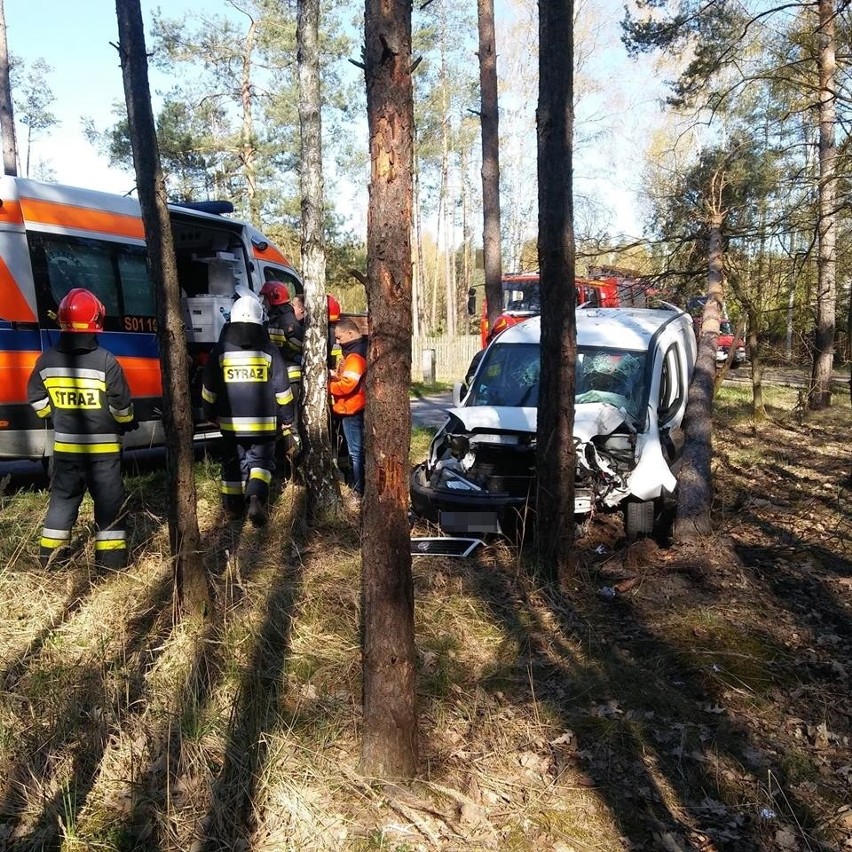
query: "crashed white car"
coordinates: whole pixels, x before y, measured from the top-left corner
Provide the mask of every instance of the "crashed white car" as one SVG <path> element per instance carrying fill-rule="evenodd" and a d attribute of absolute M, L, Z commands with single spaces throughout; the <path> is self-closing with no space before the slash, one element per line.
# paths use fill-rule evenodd
<path fill-rule="evenodd" d="M 653 533 L 666 498 L 670 498 L 677 482 L 673 470 L 682 449 L 681 427 L 696 356 L 696 343 L 690 316 L 677 309 L 606 308 L 577 310 L 577 360 L 574 433 L 576 447 L 575 514 L 581 518 L 594 512 L 623 509 L 628 539 Z M 417 516 L 438 523 L 446 533 L 513 533 L 531 523 L 530 510 L 534 510 L 536 431 L 540 360 L 540 318 L 536 317 L 506 330 L 490 344 L 467 388 L 459 383 L 454 391 L 454 407 L 431 443 L 427 460 L 413 469 L 410 483 L 412 507 Z"/>

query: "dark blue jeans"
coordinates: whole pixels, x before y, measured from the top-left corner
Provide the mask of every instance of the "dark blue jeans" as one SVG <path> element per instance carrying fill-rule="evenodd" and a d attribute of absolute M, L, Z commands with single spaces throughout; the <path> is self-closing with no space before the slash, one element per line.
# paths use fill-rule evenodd
<path fill-rule="evenodd" d="M 361 496 L 364 491 L 364 461 L 363 446 L 364 410 L 355 414 L 341 417 L 341 423 L 344 435 L 347 443 L 353 478 L 352 485 L 353 489 Z"/>

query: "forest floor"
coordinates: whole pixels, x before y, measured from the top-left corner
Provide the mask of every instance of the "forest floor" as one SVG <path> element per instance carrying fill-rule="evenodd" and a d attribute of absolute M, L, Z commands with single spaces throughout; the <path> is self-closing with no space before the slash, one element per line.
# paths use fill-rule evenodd
<path fill-rule="evenodd" d="M 493 542 L 468 559 L 414 558 L 419 710 L 419 777 L 394 785 L 360 775 L 359 537 L 356 514 L 309 534 L 301 525 L 303 493 L 291 484 L 277 491 L 272 524 L 262 531 L 223 522 L 218 504 L 215 463 L 198 463 L 199 512 L 216 599 L 215 616 L 203 624 L 173 622 L 171 572 L 166 561 L 162 470 L 137 470 L 129 477 L 133 563 L 119 574 L 95 571 L 91 548 L 91 504 L 84 504 L 71 565 L 43 571 L 34 556 L 47 496 L 43 485 L 5 481 L 0 516 L 0 850 L 192 850 L 354 850 L 574 850 L 852 850 L 852 435 L 848 398 L 816 416 L 794 411 L 795 391 L 779 390 L 768 396 L 770 420 L 755 425 L 749 416 L 746 389 L 725 388 L 716 406 L 714 534 L 692 549 L 663 548 L 648 540 L 625 546 L 619 515 L 595 517 L 578 545 L 578 571 L 561 590 L 539 581 L 527 553 Z"/>

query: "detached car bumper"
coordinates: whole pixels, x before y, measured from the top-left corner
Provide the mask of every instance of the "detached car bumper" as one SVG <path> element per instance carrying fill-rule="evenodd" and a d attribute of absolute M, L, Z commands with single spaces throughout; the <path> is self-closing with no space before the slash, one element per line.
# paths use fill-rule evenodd
<path fill-rule="evenodd" d="M 431 487 L 426 477 L 426 463 L 416 466 L 410 475 L 410 490 L 412 509 L 419 518 L 438 524 L 446 533 L 490 533 L 505 534 L 515 529 L 532 507 L 531 501 L 527 498 L 508 494 L 462 489 L 457 491 L 452 489 Z"/>

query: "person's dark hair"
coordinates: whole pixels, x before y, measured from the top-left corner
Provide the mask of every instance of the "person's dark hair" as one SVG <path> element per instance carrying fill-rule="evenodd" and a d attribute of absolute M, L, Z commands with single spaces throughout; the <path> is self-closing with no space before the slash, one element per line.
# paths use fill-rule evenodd
<path fill-rule="evenodd" d="M 347 317 L 342 317 L 337 323 L 337 328 L 341 331 L 350 332 L 354 332 L 360 335 L 361 333 L 360 329 L 355 321 Z"/>

